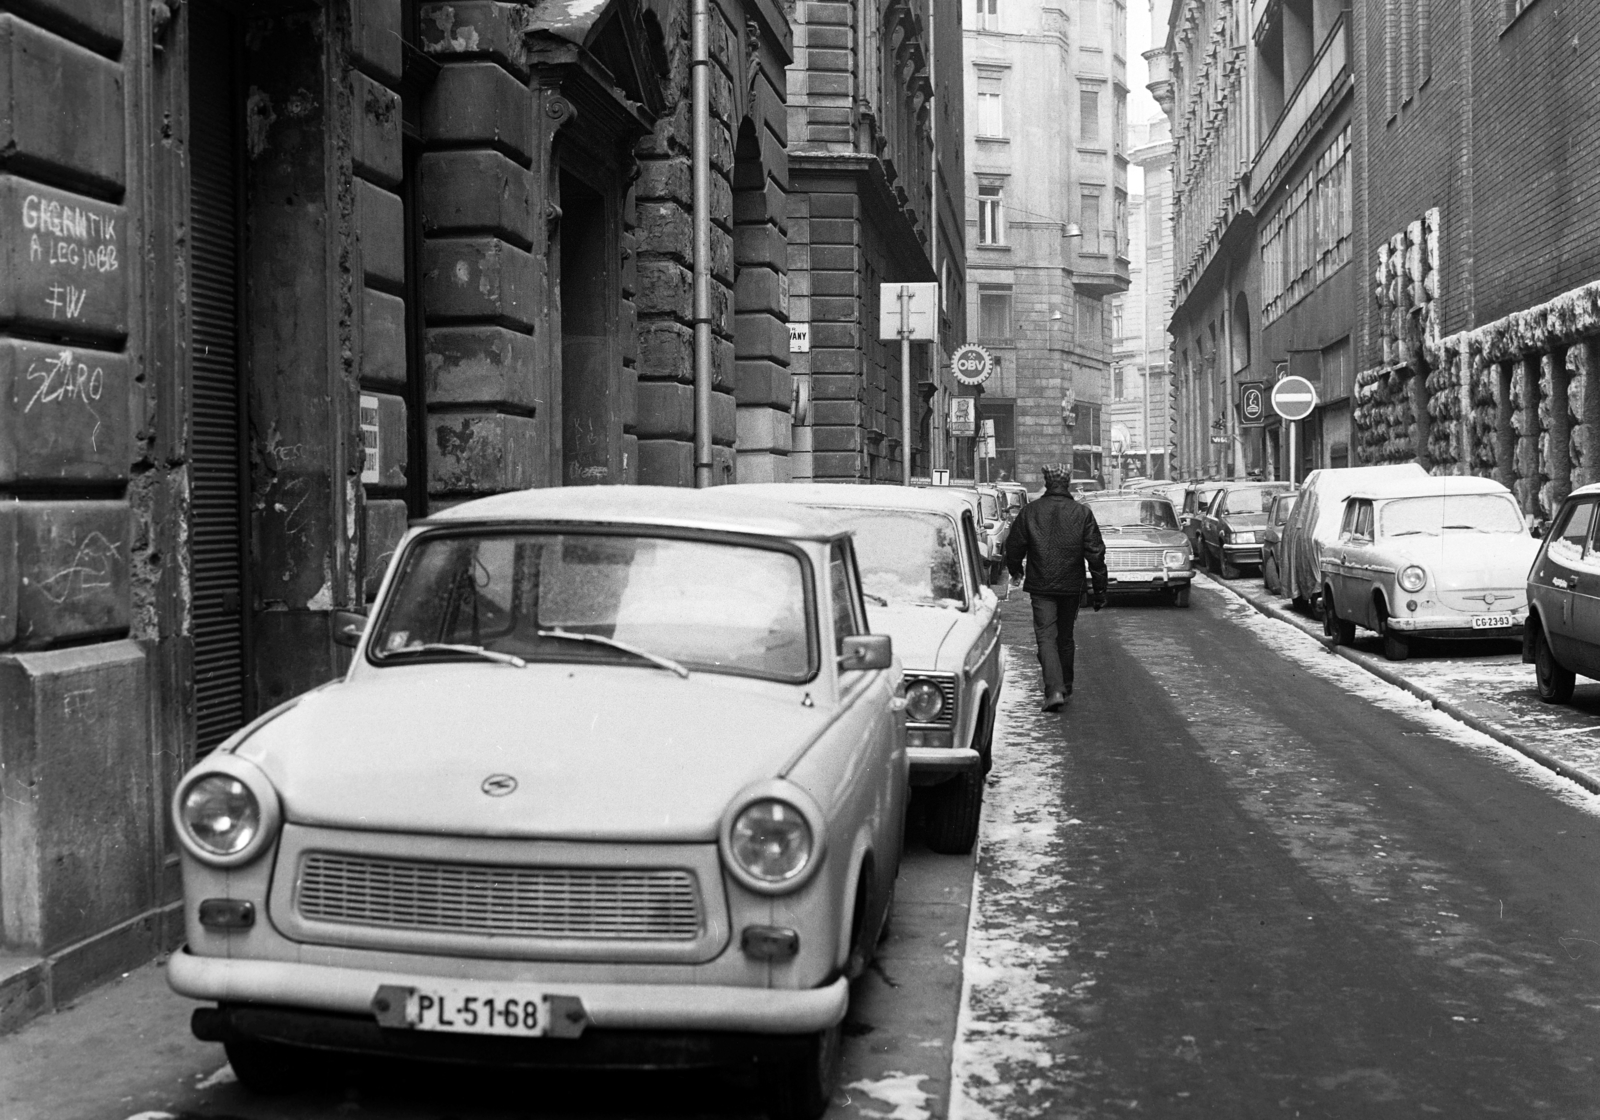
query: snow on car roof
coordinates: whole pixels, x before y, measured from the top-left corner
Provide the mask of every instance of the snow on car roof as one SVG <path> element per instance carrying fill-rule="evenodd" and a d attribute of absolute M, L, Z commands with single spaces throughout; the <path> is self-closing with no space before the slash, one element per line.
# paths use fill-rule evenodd
<path fill-rule="evenodd" d="M 703 490 L 655 486 L 584 486 L 540 488 L 509 492 L 466 502 L 431 515 L 424 524 L 539 521 L 593 524 L 659 526 L 757 534 L 765 536 L 828 540 L 845 534 L 827 518 L 796 505 L 780 504 L 746 493 L 751 487 L 720 486 Z"/>
<path fill-rule="evenodd" d="M 1454 475 L 1442 476 L 1402 476 L 1382 481 L 1371 481 L 1350 491 L 1349 499 L 1381 499 L 1479 494 L 1512 494 L 1502 483 L 1490 478 Z"/>
<path fill-rule="evenodd" d="M 802 483 L 751 483 L 737 485 L 728 489 L 747 493 L 763 501 L 775 500 L 809 506 L 827 506 L 932 511 L 959 517 L 961 512 L 976 505 L 976 491 L 963 487 L 936 487 Z"/>

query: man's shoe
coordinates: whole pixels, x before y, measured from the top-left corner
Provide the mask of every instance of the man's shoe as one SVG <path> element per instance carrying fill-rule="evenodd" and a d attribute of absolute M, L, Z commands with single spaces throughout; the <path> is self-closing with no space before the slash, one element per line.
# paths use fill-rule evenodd
<path fill-rule="evenodd" d="M 1062 691 L 1051 691 L 1047 696 L 1043 705 L 1043 711 L 1050 712 L 1059 711 L 1065 707 L 1067 702 L 1067 697 Z"/>

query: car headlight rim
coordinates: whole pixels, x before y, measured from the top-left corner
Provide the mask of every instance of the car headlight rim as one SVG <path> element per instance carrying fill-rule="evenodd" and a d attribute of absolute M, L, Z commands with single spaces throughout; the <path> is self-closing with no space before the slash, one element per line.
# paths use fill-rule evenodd
<path fill-rule="evenodd" d="M 725 815 L 719 830 L 719 849 L 727 872 L 741 885 L 755 893 L 766 895 L 782 895 L 795 892 L 813 879 L 824 860 L 826 845 L 825 821 L 818 807 L 804 791 L 782 779 L 773 779 L 748 789 L 733 801 Z M 807 858 L 783 878 L 766 878 L 751 869 L 742 859 L 736 832 L 751 811 L 766 804 L 781 804 L 794 812 L 797 820 L 804 823 L 810 838 Z"/>
<path fill-rule="evenodd" d="M 198 861 L 217 868 L 232 868 L 251 862 L 271 847 L 279 829 L 281 813 L 276 792 L 264 776 L 251 765 L 229 754 L 208 761 L 181 781 L 173 796 L 172 811 L 176 834 L 184 849 Z M 233 846 L 220 846 L 209 842 L 202 829 L 198 829 L 196 813 L 204 810 L 204 805 L 195 801 L 208 789 L 213 802 L 211 809 L 216 810 L 216 798 L 231 799 L 235 808 L 247 804 L 254 814 L 247 833 Z"/>
<path fill-rule="evenodd" d="M 1400 588 L 1409 593 L 1415 593 L 1421 591 L 1426 584 L 1427 580 L 1426 570 L 1415 564 L 1407 566 L 1400 571 L 1397 578 Z"/>
<path fill-rule="evenodd" d="M 1184 567 L 1189 563 L 1189 556 L 1187 550 L 1170 549 L 1163 552 L 1163 564 L 1167 567 Z"/>
<path fill-rule="evenodd" d="M 941 717 L 945 715 L 945 699 L 943 691 L 935 681 L 924 678 L 911 680 L 905 688 L 907 722 L 919 724 L 942 722 Z"/>

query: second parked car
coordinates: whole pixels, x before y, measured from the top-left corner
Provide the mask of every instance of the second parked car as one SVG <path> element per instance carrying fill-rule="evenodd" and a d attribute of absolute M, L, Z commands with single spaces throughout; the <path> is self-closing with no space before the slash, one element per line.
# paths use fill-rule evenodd
<path fill-rule="evenodd" d="M 1215 494 L 1198 521 L 1202 562 L 1226 579 L 1238 578 L 1243 567 L 1259 567 L 1262 560 L 1261 541 L 1267 527 L 1267 511 L 1273 497 L 1292 488 L 1288 482 L 1242 482 L 1227 484 Z"/>
<path fill-rule="evenodd" d="M 1574 491 L 1559 510 L 1527 577 L 1529 607 L 1522 660 L 1533 663 L 1539 697 L 1547 702 L 1564 703 L 1572 697 L 1577 675 L 1600 679 L 1600 485 L 1589 485 Z"/>
<path fill-rule="evenodd" d="M 1280 552 L 1283 532 L 1299 496 L 1297 489 L 1273 494 L 1266 516 L 1266 525 L 1262 532 L 1262 558 L 1261 567 L 1263 582 L 1268 592 L 1281 593 L 1282 588 Z"/>

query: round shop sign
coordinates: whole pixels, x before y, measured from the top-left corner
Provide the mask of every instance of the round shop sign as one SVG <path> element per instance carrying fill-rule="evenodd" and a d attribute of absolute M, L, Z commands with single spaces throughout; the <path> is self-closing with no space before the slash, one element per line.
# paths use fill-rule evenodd
<path fill-rule="evenodd" d="M 963 345 L 955 351 L 952 357 L 951 366 L 953 376 L 958 383 L 969 386 L 981 385 L 988 380 L 993 371 L 993 358 L 984 346 L 974 345 Z"/>

